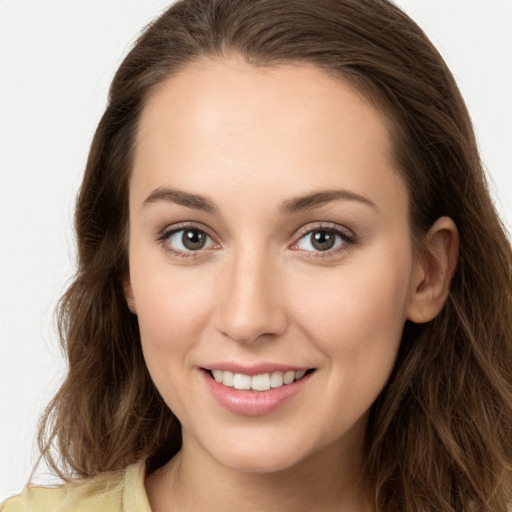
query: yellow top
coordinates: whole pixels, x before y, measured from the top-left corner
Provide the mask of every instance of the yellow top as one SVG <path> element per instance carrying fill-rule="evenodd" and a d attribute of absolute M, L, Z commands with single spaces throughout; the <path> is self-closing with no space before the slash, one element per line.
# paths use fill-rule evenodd
<path fill-rule="evenodd" d="M 142 512 L 151 512 L 144 484 L 145 470 L 145 465 L 143 460 L 123 470 L 100 474 L 92 478 L 73 481 L 56 488 L 26 486 L 20 495 L 12 497 L 0 506 L 0 512 Z"/>

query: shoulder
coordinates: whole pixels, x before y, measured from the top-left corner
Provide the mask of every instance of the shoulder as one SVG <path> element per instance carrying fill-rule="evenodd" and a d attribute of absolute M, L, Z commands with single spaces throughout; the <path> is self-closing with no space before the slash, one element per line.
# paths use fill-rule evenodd
<path fill-rule="evenodd" d="M 35 487 L 28 485 L 23 490 L 21 494 L 10 498 L 0 506 L 0 512 L 49 512 L 55 510 L 59 503 L 65 498 L 67 485 L 56 488 L 51 488 Z"/>
<path fill-rule="evenodd" d="M 26 486 L 22 493 L 9 499 L 0 506 L 0 512 L 95 512 L 99 510 L 106 512 L 150 512 L 144 485 L 144 461 L 138 463 L 123 470 L 100 474 L 91 478 L 72 481 L 62 486 L 54 488 L 35 487 L 30 485 Z"/>

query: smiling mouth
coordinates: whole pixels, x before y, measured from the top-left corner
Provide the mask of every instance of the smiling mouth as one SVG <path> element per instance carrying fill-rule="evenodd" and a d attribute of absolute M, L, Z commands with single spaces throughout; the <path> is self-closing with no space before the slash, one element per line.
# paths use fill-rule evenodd
<path fill-rule="evenodd" d="M 285 386 L 301 379 L 305 376 L 315 371 L 315 369 L 283 372 L 277 371 L 270 373 L 266 373 L 250 376 L 248 375 L 215 369 L 211 370 L 206 370 L 211 378 L 222 385 L 239 390 L 260 391 L 264 391 Z"/>

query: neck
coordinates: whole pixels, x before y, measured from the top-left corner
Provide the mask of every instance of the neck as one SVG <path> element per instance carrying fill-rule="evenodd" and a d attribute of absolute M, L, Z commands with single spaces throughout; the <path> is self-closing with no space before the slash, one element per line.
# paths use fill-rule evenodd
<path fill-rule="evenodd" d="M 238 471 L 220 464 L 184 437 L 183 448 L 170 462 L 147 478 L 146 485 L 150 502 L 153 512 L 183 512 L 214 509 L 226 512 L 261 512 L 284 512 L 300 510 L 308 510 L 336 512 L 371 512 L 366 484 L 362 474 L 362 448 L 341 451 L 338 446 L 329 446 L 291 467 L 277 471 L 261 472 Z"/>

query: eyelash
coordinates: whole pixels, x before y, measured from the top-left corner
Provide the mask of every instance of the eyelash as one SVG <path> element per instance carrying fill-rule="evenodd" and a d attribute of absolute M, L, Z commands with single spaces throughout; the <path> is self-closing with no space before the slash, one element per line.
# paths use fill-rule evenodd
<path fill-rule="evenodd" d="M 158 235 L 157 240 L 164 248 L 168 252 L 182 258 L 190 258 L 197 257 L 202 252 L 201 250 L 193 251 L 194 250 L 183 251 L 172 247 L 169 242 L 169 238 L 175 234 L 184 231 L 195 231 L 203 233 L 211 240 L 213 241 L 213 236 L 210 235 L 207 229 L 203 226 L 191 223 L 183 223 L 185 224 L 174 225 L 171 227 L 166 228 Z"/>
<path fill-rule="evenodd" d="M 324 259 L 336 257 L 339 253 L 344 252 L 353 246 L 358 242 L 356 235 L 347 229 L 335 224 L 325 223 L 312 224 L 314 225 L 308 224 L 299 230 L 297 241 L 292 244 L 292 248 L 307 236 L 311 236 L 316 232 L 322 232 L 336 235 L 342 240 L 337 248 L 324 251 L 310 251 L 304 250 L 305 256 L 309 258 L 324 258 Z"/>
<path fill-rule="evenodd" d="M 318 250 L 314 251 L 302 250 L 308 258 L 329 258 L 337 256 L 341 252 L 345 251 L 358 242 L 356 235 L 347 229 L 334 224 L 322 223 L 313 226 L 309 224 L 300 229 L 297 235 L 297 240 L 292 244 L 291 249 L 295 246 L 308 235 L 318 232 L 333 234 L 342 239 L 338 246 L 333 250 L 329 249 L 325 251 Z M 203 249 L 182 251 L 171 246 L 169 242 L 169 238 L 178 233 L 184 231 L 196 231 L 204 234 L 218 247 L 219 245 L 214 240 L 213 236 L 209 234 L 208 230 L 203 226 L 192 223 L 185 223 L 166 228 L 158 234 L 157 241 L 163 246 L 165 250 L 181 258 L 191 258 L 198 257 L 203 251 Z"/>

